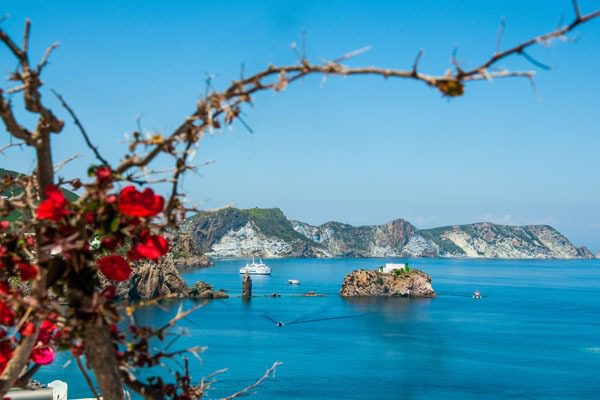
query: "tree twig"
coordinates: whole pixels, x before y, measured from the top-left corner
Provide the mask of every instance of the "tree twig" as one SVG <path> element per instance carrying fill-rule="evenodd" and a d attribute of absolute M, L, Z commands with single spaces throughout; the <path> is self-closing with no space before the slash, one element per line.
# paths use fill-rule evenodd
<path fill-rule="evenodd" d="M 100 153 L 97 147 L 92 143 L 90 138 L 82 124 L 74 111 L 61 95 L 53 89 L 51 91 L 57 98 L 61 104 L 67 111 L 73 119 L 75 125 L 77 126 L 81 133 L 87 146 L 91 149 L 95 156 L 103 165 L 108 166 L 109 164 L 103 156 Z"/>
<path fill-rule="evenodd" d="M 277 367 L 283 364 L 282 362 L 276 361 L 265 373 L 263 376 L 254 383 L 239 391 L 227 397 L 220 399 L 223 400 L 231 400 L 238 397 L 242 396 L 246 394 L 251 390 L 258 386 L 265 380 L 273 373 L 274 373 Z"/>

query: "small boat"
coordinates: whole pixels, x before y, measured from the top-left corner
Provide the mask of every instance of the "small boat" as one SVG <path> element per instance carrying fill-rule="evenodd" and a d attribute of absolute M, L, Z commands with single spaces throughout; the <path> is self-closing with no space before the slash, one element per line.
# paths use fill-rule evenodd
<path fill-rule="evenodd" d="M 294 279 L 289 279 L 288 282 L 288 284 L 294 285 L 298 285 L 300 284 L 300 280 Z"/>
<path fill-rule="evenodd" d="M 475 290 L 472 297 L 474 298 L 472 299 L 480 299 L 482 298 L 481 294 L 479 290 Z"/>
<path fill-rule="evenodd" d="M 258 264 L 253 256 L 252 263 L 247 264 L 239 270 L 239 274 L 245 274 L 247 273 L 251 275 L 271 275 L 271 268 L 264 264 L 260 258 Z"/>

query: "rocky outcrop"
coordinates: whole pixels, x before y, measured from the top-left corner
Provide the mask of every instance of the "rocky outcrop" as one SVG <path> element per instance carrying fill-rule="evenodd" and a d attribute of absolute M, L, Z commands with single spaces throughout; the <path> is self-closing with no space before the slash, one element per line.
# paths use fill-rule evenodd
<path fill-rule="evenodd" d="M 427 274 L 418 270 L 414 270 L 407 271 L 401 270 L 397 273 L 385 273 L 377 271 L 367 270 L 360 269 L 352 272 L 346 276 L 339 292 L 341 296 L 348 297 L 366 296 L 377 297 L 409 297 L 413 298 L 426 297 L 435 297 L 436 295 L 431 285 L 431 277 Z"/>
<path fill-rule="evenodd" d="M 222 210 L 201 213 L 189 219 L 185 224 L 192 247 L 203 254 L 219 257 L 246 257 L 254 255 L 265 257 L 473 257 L 496 258 L 593 258 L 592 253 L 585 247 L 576 247 L 564 236 L 552 227 L 545 225 L 510 226 L 487 223 L 449 226 L 430 229 L 418 229 L 404 219 L 397 219 L 382 225 L 354 226 L 337 222 L 330 222 L 317 226 L 294 220 L 288 220 L 280 209 L 243 209 L 227 208 Z"/>
<path fill-rule="evenodd" d="M 157 298 L 160 297 L 187 297 L 189 293 L 189 287 L 181 276 L 175 265 L 173 258 L 169 255 L 162 258 L 159 263 L 147 262 L 134 266 L 132 276 L 128 281 L 122 282 L 117 286 L 117 293 L 121 299 L 136 300 Z"/>
<path fill-rule="evenodd" d="M 209 299 L 224 298 L 228 298 L 229 296 L 224 290 L 215 291 L 211 285 L 202 281 L 198 281 L 189 289 L 189 293 L 188 297 L 195 299 Z"/>
<path fill-rule="evenodd" d="M 252 296 L 252 280 L 247 271 L 243 278 L 242 285 L 242 298 L 251 298 Z"/>

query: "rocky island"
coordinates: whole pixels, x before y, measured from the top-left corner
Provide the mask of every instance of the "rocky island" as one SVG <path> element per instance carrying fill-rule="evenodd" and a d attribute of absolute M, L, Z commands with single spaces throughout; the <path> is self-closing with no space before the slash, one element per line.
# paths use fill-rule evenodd
<path fill-rule="evenodd" d="M 339 293 L 344 297 L 395 297 L 428 298 L 435 297 L 436 294 L 431 285 L 431 277 L 423 271 L 412 269 L 404 264 L 388 264 L 384 267 L 381 267 L 377 270 L 367 270 L 361 269 L 353 271 L 346 276 Z"/>

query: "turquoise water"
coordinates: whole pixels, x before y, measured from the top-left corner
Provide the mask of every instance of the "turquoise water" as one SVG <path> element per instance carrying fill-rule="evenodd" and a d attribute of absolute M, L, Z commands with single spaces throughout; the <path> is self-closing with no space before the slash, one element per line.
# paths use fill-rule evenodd
<path fill-rule="evenodd" d="M 336 295 L 345 274 L 356 268 L 374 268 L 387 260 L 377 259 L 274 259 L 267 261 L 274 271 L 270 277 L 254 277 L 254 295 L 281 293 L 282 298 L 258 297 L 247 303 L 236 297 L 212 301 L 182 323 L 189 331 L 173 347 L 208 346 L 201 363 L 192 359 L 192 371 L 198 378 L 221 368 L 229 368 L 227 373 L 220 375 L 209 395 L 214 398 L 230 394 L 253 382 L 275 361 L 282 361 L 274 379 L 269 379 L 255 390 L 254 399 L 508 399 L 600 399 L 600 260 L 548 261 L 427 259 L 407 260 L 411 265 L 430 273 L 439 296 L 434 299 L 344 299 Z M 186 274 L 186 281 L 204 280 L 233 294 L 240 293 L 241 279 L 237 269 L 247 260 L 221 260 L 214 267 Z M 62 364 L 69 358 L 65 355 L 39 378 L 44 380 L 61 378 L 70 380 L 70 398 L 88 395 L 85 385 L 77 376 L 73 365 L 63 369 Z M 164 322 L 177 311 L 178 301 L 146 309 L 137 313 L 138 322 L 147 324 Z M 309 290 L 323 293 L 324 297 L 296 297 Z M 478 288 L 486 298 L 475 302 L 469 295 Z M 299 321 L 278 328 L 270 319 L 278 321 Z M 287 278 L 303 281 L 299 286 L 287 285 Z M 195 302 L 184 301 L 185 307 L 191 307 Z"/>

